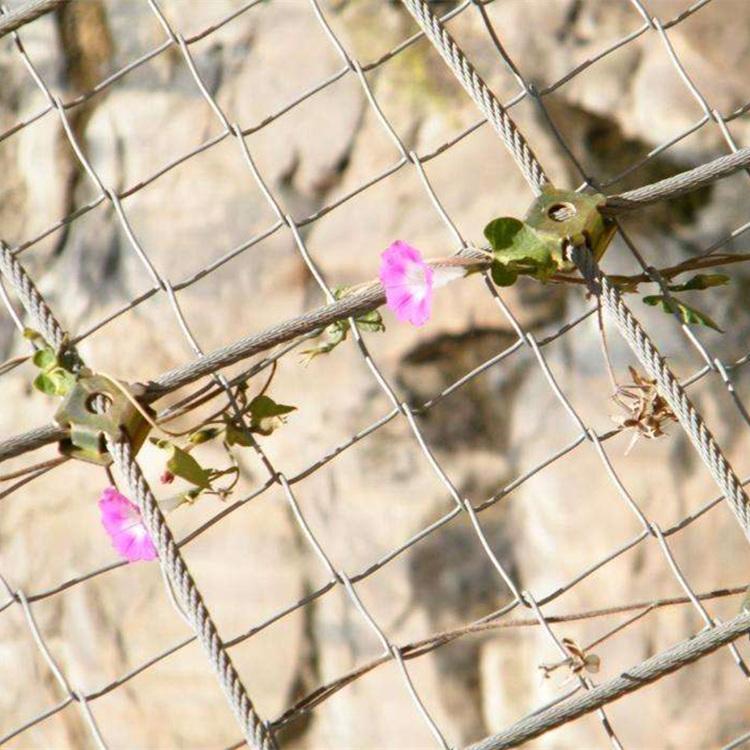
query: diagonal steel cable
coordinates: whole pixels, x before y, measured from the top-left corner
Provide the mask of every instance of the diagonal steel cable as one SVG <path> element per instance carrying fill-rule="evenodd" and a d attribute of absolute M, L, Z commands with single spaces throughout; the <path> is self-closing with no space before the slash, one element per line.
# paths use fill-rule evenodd
<path fill-rule="evenodd" d="M 572 257 L 587 282 L 590 291 L 601 299 L 605 306 L 614 316 L 619 329 L 651 376 L 656 378 L 661 392 L 677 416 L 713 477 L 726 496 L 745 534 L 750 540 L 750 514 L 749 501 L 737 476 L 699 414 L 643 329 L 624 303 L 617 291 L 599 270 L 591 253 L 582 247 L 572 247 Z M 665 198 L 669 195 L 679 195 L 737 171 L 750 161 L 750 148 L 720 159 L 643 189 L 632 197 L 632 193 L 620 195 L 621 205 L 628 206 L 634 201 L 645 203 Z M 414 17 L 465 87 L 472 92 L 474 87 L 470 64 L 424 0 L 401 0 Z M 518 133 L 517 128 L 504 111 L 504 118 L 511 124 L 498 131 L 518 161 L 519 155 L 508 143 L 506 133 Z M 482 98 L 475 91 L 472 96 L 483 111 Z"/>
<path fill-rule="evenodd" d="M 255 711 L 246 689 L 229 655 L 193 578 L 177 546 L 164 516 L 135 459 L 127 435 L 118 440 L 107 438 L 107 449 L 128 486 L 130 496 L 138 505 L 145 525 L 158 552 L 159 563 L 165 573 L 181 607 L 197 635 L 221 684 L 222 688 L 249 745 L 256 750 L 271 750 L 276 747 L 273 737 Z M 58 348 L 66 339 L 65 333 L 19 261 L 11 255 L 4 243 L 0 247 L 0 269 L 15 290 L 28 314 L 50 337 Z"/>
<path fill-rule="evenodd" d="M 730 643 L 750 631 L 750 613 L 744 612 L 731 620 L 704 631 L 628 669 L 617 677 L 607 681 L 583 694 L 558 703 L 545 710 L 541 710 L 521 720 L 507 729 L 470 746 L 467 750 L 506 750 L 520 745 L 552 729 L 597 709 L 617 699 L 688 665 Z"/>
<path fill-rule="evenodd" d="M 750 148 L 744 148 L 701 165 L 695 168 L 646 186 L 608 197 L 604 212 L 618 214 L 622 212 L 637 209 L 658 201 L 675 198 L 709 185 L 750 165 Z"/>
<path fill-rule="evenodd" d="M 661 377 L 656 377 L 661 391 L 673 383 L 672 398 L 667 395 L 667 400 L 676 404 L 674 409 L 714 478 L 725 493 L 731 504 L 746 535 L 749 536 L 747 499 L 738 479 L 699 415 L 687 400 L 683 390 L 678 394 L 673 387 L 680 388 L 679 384 L 666 366 L 663 360 L 659 357 Z M 689 173 L 682 179 L 674 179 L 656 187 L 651 196 L 661 196 L 671 191 L 678 195 L 731 173 L 742 166 L 743 155 L 738 156 L 709 165 L 702 171 Z M 429 29 L 440 29 L 439 23 L 421 0 L 402 0 L 452 68 L 457 77 L 466 85 L 462 77 L 460 67 L 450 54 L 452 40 L 445 35 L 436 32 L 430 35 Z M 645 365 L 644 356 L 652 366 L 647 368 L 652 375 L 658 354 L 628 310 L 628 323 L 636 334 L 632 337 L 620 325 L 621 331 Z M 635 198 L 647 203 L 648 195 L 637 194 Z M 610 737 L 616 746 L 620 742 L 610 731 Z M 577 256 L 575 258 L 580 271 L 584 271 Z M 643 346 L 644 338 L 649 346 Z M 606 718 L 602 717 L 608 730 Z M 741 658 L 738 663 L 744 668 Z"/>
<path fill-rule="evenodd" d="M 0 38 L 14 31 L 44 15 L 54 10 L 69 0 L 26 0 L 22 5 L 1 15 L 0 16 Z"/>
<path fill-rule="evenodd" d="M 426 0 L 402 0 L 417 22 L 422 30 L 451 68 L 458 79 L 504 142 L 533 191 L 538 194 L 548 179 L 536 156 L 524 137 L 497 98 L 481 77 L 439 19 L 432 13 Z"/>
<path fill-rule="evenodd" d="M 130 496 L 139 506 L 143 520 L 159 553 L 159 562 L 165 571 L 179 603 L 187 616 L 200 641 L 219 680 L 226 697 L 249 745 L 256 750 L 270 750 L 275 747 L 272 736 L 256 712 L 245 687 L 222 640 L 154 496 L 133 456 L 131 446 L 127 440 L 108 440 L 107 447 L 118 469 L 126 481 Z"/>
<path fill-rule="evenodd" d="M 750 501 L 732 467 L 699 413 L 651 340 L 624 302 L 618 291 L 600 271 L 592 254 L 586 246 L 572 246 L 572 258 L 586 281 L 589 291 L 601 300 L 605 310 L 612 315 L 618 329 L 651 377 L 657 381 L 659 391 L 671 408 L 730 505 L 746 536 L 750 539 Z"/>
<path fill-rule="evenodd" d="M 694 5 L 698 5 L 700 4 L 696 4 Z M 691 8 L 693 7 L 692 5 Z M 701 512 L 703 512 L 702 510 Z M 352 580 L 354 580 L 353 578 Z"/>
<path fill-rule="evenodd" d="M 48 306 L 43 297 L 19 261 L 14 257 L 6 243 L 0 239 L 0 271 L 12 285 L 21 300 L 35 327 L 42 335 L 47 343 L 57 350 L 61 348 L 65 340 L 65 333 Z"/>
<path fill-rule="evenodd" d="M 341 318 L 359 315 L 384 303 L 384 297 L 381 287 L 374 285 L 343 299 L 243 339 L 162 374 L 147 385 L 145 400 L 152 401 L 223 367 L 325 326 Z M 614 212 L 640 207 L 656 201 L 673 198 L 736 172 L 750 163 L 750 149 L 743 149 L 731 155 L 718 158 L 702 166 L 635 190 L 609 197 L 605 211 Z M 21 274 L 13 253 L 3 243 L 0 261 L 5 272 L 16 279 L 16 283 L 28 287 L 27 292 L 34 305 L 31 313 L 38 326 L 50 341 L 61 342 L 61 329 L 57 330 L 45 310 L 45 303 L 28 279 Z M 59 428 L 46 427 L 0 442 L 0 462 L 63 438 L 64 434 Z M 473 254 L 472 250 L 468 248 L 460 253 L 470 258 Z"/>
<path fill-rule="evenodd" d="M 321 329 L 338 320 L 359 316 L 384 304 L 386 295 L 380 282 L 373 282 L 362 289 L 346 296 L 341 299 L 247 337 L 195 359 L 163 374 L 147 384 L 143 402 L 149 403 L 175 390 L 237 362 L 267 350 L 277 345 Z M 65 436 L 65 431 L 55 425 L 38 429 L 0 442 L 0 462 L 58 440 Z M 44 313 L 44 306 L 37 303 L 29 309 L 40 325 L 46 321 L 45 325 L 53 326 Z M 467 248 L 458 254 L 462 257 L 474 259 L 480 264 L 487 261 L 472 248 Z M 9 274 L 8 279 L 19 284 L 18 290 L 27 289 L 32 300 L 30 288 L 22 283 L 24 277 L 15 278 Z M 15 268 L 20 268 L 16 260 Z"/>

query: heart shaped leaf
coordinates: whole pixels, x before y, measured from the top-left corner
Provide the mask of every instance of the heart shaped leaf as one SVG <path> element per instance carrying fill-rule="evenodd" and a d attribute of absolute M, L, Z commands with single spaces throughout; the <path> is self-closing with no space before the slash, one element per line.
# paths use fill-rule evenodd
<path fill-rule="evenodd" d="M 253 431 L 263 435 L 269 435 L 284 423 L 286 415 L 296 410 L 296 407 L 277 403 L 269 397 L 264 395 L 259 395 L 252 400 L 249 405 L 249 410 L 251 417 L 251 427 Z"/>
<path fill-rule="evenodd" d="M 678 314 L 683 322 L 689 325 L 702 325 L 723 333 L 723 331 L 714 320 L 704 313 L 688 305 L 680 300 L 673 299 L 668 299 L 662 295 L 643 296 L 642 301 L 646 304 L 652 306 L 659 306 L 666 312 L 672 314 Z"/>
<path fill-rule="evenodd" d="M 669 285 L 668 289 L 673 292 L 678 292 L 696 290 L 702 290 L 713 287 L 725 285 L 730 282 L 730 277 L 723 274 L 697 274 L 691 278 L 685 283 L 677 285 Z"/>
<path fill-rule="evenodd" d="M 533 229 L 519 220 L 512 217 L 504 217 L 493 220 L 485 228 L 484 233 L 494 252 L 492 275 L 494 280 L 501 286 L 510 286 L 519 274 L 528 275 L 543 281 L 548 279 L 560 268 L 559 248 L 555 241 L 542 236 Z"/>

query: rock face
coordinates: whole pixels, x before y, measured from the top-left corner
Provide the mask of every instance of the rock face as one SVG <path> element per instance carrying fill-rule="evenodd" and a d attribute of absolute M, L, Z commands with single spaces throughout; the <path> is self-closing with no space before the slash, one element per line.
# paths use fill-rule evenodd
<path fill-rule="evenodd" d="M 201 39 L 191 39 L 240 8 L 239 0 L 189 4 L 172 0 L 159 5 L 173 31 L 189 40 L 191 62 L 228 122 L 249 131 L 244 142 L 265 187 L 261 189 L 240 146 L 202 94 L 178 45 L 173 44 L 67 111 L 70 128 L 104 187 L 120 193 L 128 229 L 75 156 L 54 110 L 0 140 L 0 234 L 11 246 L 30 242 L 75 210 L 81 215 L 30 245 L 20 257 L 67 328 L 77 335 L 122 312 L 82 341 L 81 352 L 91 367 L 130 380 L 146 380 L 195 356 L 164 291 L 124 309 L 157 285 L 153 273 L 177 287 L 176 301 L 198 345 L 207 352 L 325 302 L 291 232 L 262 192 L 268 190 L 328 285 L 352 285 L 376 276 L 380 251 L 398 237 L 437 257 L 482 238 L 483 225 L 497 215 L 522 215 L 533 197 L 501 143 L 486 124 L 441 151 L 480 115 L 425 39 L 380 60 L 416 30 L 400 4 L 366 0 L 320 3 L 341 48 L 333 45 L 312 4 L 282 0 L 256 5 Z M 655 536 L 634 542 L 644 528 L 615 487 L 595 447 L 588 441 L 558 399 L 530 346 L 519 346 L 415 418 L 425 450 L 405 417 L 396 416 L 349 444 L 394 408 L 352 340 L 304 367 L 295 353 L 283 357 L 269 394 L 298 408 L 284 427 L 260 443 L 273 470 L 287 477 L 306 522 L 335 569 L 353 578 L 361 604 L 393 644 L 403 645 L 486 616 L 514 599 L 481 540 L 518 589 L 531 592 L 547 615 L 575 613 L 684 594 Z M 553 0 L 505 0 L 484 6 L 501 45 L 544 105 L 524 100 L 511 111 L 555 183 L 578 186 L 586 176 L 613 192 L 661 178 L 729 150 L 721 126 L 710 120 L 621 179 L 609 182 L 715 110 L 728 119 L 750 96 L 742 67 L 750 47 L 750 6 L 739 0 L 689 8 L 686 0 L 650 0 L 648 9 L 667 29 L 647 28 L 636 4 Z M 306 694 L 381 655 L 383 644 L 340 584 L 279 620 L 273 617 L 326 585 L 331 575 L 304 534 L 281 487 L 276 483 L 186 544 L 184 553 L 224 638 L 265 626 L 231 650 L 261 715 L 272 720 Z M 190 635 L 169 602 L 156 564 L 117 567 L 31 604 L 38 631 L 74 690 L 94 693 Z M 542 628 L 530 624 L 464 636 L 406 663 L 415 689 L 451 746 L 461 746 L 498 730 L 571 687 L 563 667 L 542 680 L 539 668 L 561 656 Z M 0 573 L 29 597 L 116 560 L 98 523 L 95 499 L 109 479 L 91 465 L 69 462 L 1 497 Z M 385 312 L 386 334 L 364 334 L 373 362 L 399 398 L 417 408 L 517 342 L 513 325 L 477 276 L 440 291 L 429 326 L 410 330 Z M 240 737 L 202 652 L 191 643 L 89 704 L 108 747 L 225 747 Z M 23 48 L 52 95 L 69 102 L 165 41 L 165 30 L 148 5 L 90 0 L 36 21 L 21 31 Z M 719 746 L 748 730 L 747 683 L 724 651 L 606 709 L 612 726 L 625 747 L 696 748 Z M 299 748 L 430 748 L 435 742 L 393 662 L 368 672 L 280 730 L 281 746 Z M 613 468 L 648 520 L 666 531 L 716 494 L 716 488 L 677 425 L 665 439 L 640 442 L 626 455 L 629 433 L 602 443 Z M 694 255 L 745 223 L 746 174 L 624 220 L 624 227 L 649 264 L 664 266 Z M 0 611 L 0 735 L 11 731 L 66 698 L 34 641 L 19 603 Z M 747 584 L 748 544 L 727 508 L 719 506 L 667 539 L 676 565 L 696 592 Z M 602 435 L 612 429 L 613 404 L 594 316 L 541 349 L 550 372 L 584 423 Z M 690 604 L 657 609 L 596 647 L 602 681 L 699 630 L 704 621 Z M 541 342 L 591 306 L 579 289 L 522 281 L 501 295 L 517 322 Z M 732 265 L 732 284 L 694 298 L 727 332 L 696 331 L 712 355 L 729 363 L 748 353 L 747 273 Z M 690 389 L 741 476 L 747 468 L 748 426 L 718 375 L 708 375 Z M 0 128 L 5 132 L 44 109 L 47 103 L 10 38 L 0 41 Z M 56 404 L 29 386 L 35 370 L 27 363 L 0 376 L 2 436 L 48 423 Z M 474 4 L 450 21 L 450 30 L 503 101 L 519 91 Z M 9 741 L 8 748 L 95 746 L 81 713 L 73 703 Z M 633 298 L 633 308 L 682 378 L 704 365 L 673 319 Z M 532 742 L 538 748 L 591 748 L 609 742 L 599 721 L 590 716 Z M 585 646 L 634 613 L 553 624 L 555 634 Z M 251 448 L 239 450 L 240 483 L 229 503 L 248 497 L 269 480 L 268 468 Z M 168 516 L 180 538 L 225 509 L 217 498 L 207 497 Z M 25 354 L 25 344 L 7 314 L 0 319 L 2 358 Z M 624 383 L 633 358 L 613 327 L 607 339 L 617 375 Z M 632 274 L 640 268 L 619 239 L 606 256 L 607 271 Z M 148 445 L 140 456 L 150 481 L 162 497 L 163 452 Z M 451 489 L 476 504 L 500 495 L 473 523 L 456 508 Z M 746 115 L 726 122 L 737 147 L 750 145 Z M 443 221 L 408 153 L 424 158 L 424 175 L 453 225 Z M 740 605 L 736 598 L 705 602 L 710 616 L 731 617 Z M 194 453 L 206 465 L 224 465 L 224 451 L 207 445 Z M 8 472 L 55 455 L 50 449 L 8 463 Z M 746 370 L 731 372 L 738 398 L 749 394 Z M 343 57 L 361 62 L 369 92 Z M 442 525 L 385 561 L 431 524 Z M 580 65 L 580 72 L 558 88 L 546 89 Z M 509 617 L 533 619 L 533 611 L 519 607 Z M 600 567 L 595 565 L 631 542 L 632 547 Z M 632 40 L 596 58 L 629 34 Z M 745 247 L 739 235 L 725 249 Z M 445 474 L 434 472 L 426 448 Z"/>

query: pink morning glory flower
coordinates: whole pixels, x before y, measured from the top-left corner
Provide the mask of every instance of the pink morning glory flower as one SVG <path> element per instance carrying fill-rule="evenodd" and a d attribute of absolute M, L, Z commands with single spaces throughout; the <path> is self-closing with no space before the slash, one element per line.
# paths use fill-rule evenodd
<path fill-rule="evenodd" d="M 423 259 L 418 250 L 402 241 L 395 241 L 382 253 L 379 277 L 385 289 L 387 306 L 395 313 L 399 320 L 411 323 L 416 326 L 421 326 L 430 318 L 434 280 L 434 270 Z"/>
<path fill-rule="evenodd" d="M 157 552 L 143 522 L 139 508 L 112 486 L 104 489 L 98 503 L 100 509 L 102 524 L 109 535 L 117 552 L 131 562 L 142 560 L 154 560 L 157 556 Z"/>
<path fill-rule="evenodd" d="M 416 326 L 422 326 L 430 317 L 434 290 L 455 279 L 465 276 L 473 262 L 458 258 L 440 259 L 429 262 L 424 261 L 419 251 L 403 241 L 395 241 L 381 254 L 380 279 L 385 289 L 387 306 L 395 313 L 399 320 L 411 323 Z"/>

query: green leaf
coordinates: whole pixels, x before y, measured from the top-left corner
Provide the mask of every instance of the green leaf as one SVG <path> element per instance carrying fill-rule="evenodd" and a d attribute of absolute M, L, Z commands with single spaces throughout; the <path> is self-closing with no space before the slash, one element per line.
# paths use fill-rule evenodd
<path fill-rule="evenodd" d="M 308 362 L 320 355 L 328 353 L 347 338 L 350 326 L 348 319 L 343 319 L 334 322 L 325 328 L 321 335 L 325 338 L 322 342 L 314 347 L 301 351 L 303 358 Z M 385 328 L 380 311 L 372 310 L 355 318 L 356 323 L 361 330 L 368 332 L 384 332 Z M 350 291 L 349 287 L 338 286 L 333 289 L 333 295 L 336 300 L 344 298 Z"/>
<path fill-rule="evenodd" d="M 724 285 L 730 283 L 730 277 L 724 274 L 697 274 L 688 280 L 686 283 L 677 285 L 669 285 L 668 289 L 674 292 L 678 292 L 696 290 L 702 290 L 713 287 Z"/>
<path fill-rule="evenodd" d="M 42 371 L 32 383 L 35 388 L 49 395 L 64 396 L 73 388 L 76 382 L 76 376 L 69 370 L 62 366 L 55 351 L 50 346 L 44 346 L 36 351 L 32 357 L 32 363 Z M 43 342 L 42 338 L 33 336 L 35 332 L 31 331 L 28 337 L 39 342 Z"/>
<path fill-rule="evenodd" d="M 33 342 L 38 342 L 40 346 L 45 345 L 46 347 L 46 343 L 42 335 L 37 331 L 33 329 L 28 327 L 24 327 L 23 332 L 23 336 L 24 338 Z"/>
<path fill-rule="evenodd" d="M 331 348 L 336 346 L 347 338 L 348 332 L 350 327 L 347 319 L 337 321 L 326 328 L 325 333 L 329 344 L 331 344 Z"/>
<path fill-rule="evenodd" d="M 516 236 L 523 230 L 524 226 L 523 222 L 512 217 L 504 217 L 495 219 L 488 224 L 484 230 L 484 235 L 494 250 L 499 251 L 509 248 L 513 245 Z"/>
<path fill-rule="evenodd" d="M 193 444 L 200 444 L 211 440 L 217 436 L 220 432 L 220 428 L 205 428 L 194 432 L 189 435 L 188 441 Z"/>
<path fill-rule="evenodd" d="M 484 233 L 494 250 L 493 278 L 497 277 L 503 287 L 513 283 L 512 274 L 526 274 L 543 281 L 549 278 L 560 269 L 562 261 L 557 243 L 540 235 L 536 231 L 519 220 L 511 217 L 494 219 L 485 228 Z"/>
<path fill-rule="evenodd" d="M 32 361 L 35 366 L 43 370 L 46 370 L 52 367 L 57 366 L 58 362 L 57 357 L 53 349 L 46 347 L 36 351 L 32 357 Z"/>
<path fill-rule="evenodd" d="M 251 419 L 251 428 L 256 432 L 263 435 L 269 435 L 276 429 L 282 425 L 285 421 L 284 416 L 296 410 L 296 407 L 277 403 L 269 397 L 264 395 L 256 396 L 250 403 L 249 408 Z"/>
<path fill-rule="evenodd" d="M 296 410 L 296 407 L 278 403 L 266 395 L 259 395 L 252 400 L 249 406 L 251 413 L 254 417 L 262 417 L 279 416 L 284 415 Z"/>
<path fill-rule="evenodd" d="M 320 355 L 328 353 L 346 339 L 349 328 L 349 324 L 348 320 L 340 320 L 326 327 L 323 332 L 324 341 L 314 347 L 302 351 L 301 353 L 306 360 L 308 362 Z"/>
<path fill-rule="evenodd" d="M 186 451 L 180 448 L 169 440 L 151 437 L 150 442 L 160 448 L 170 452 L 170 456 L 166 463 L 166 469 L 176 476 L 181 478 L 202 489 L 211 489 L 209 470 L 205 469 Z"/>
<path fill-rule="evenodd" d="M 198 487 L 205 489 L 210 489 L 211 487 L 209 476 L 209 472 L 205 469 L 188 453 L 175 445 L 171 445 L 172 455 L 167 462 L 167 469 L 177 476 L 182 478 Z"/>
<path fill-rule="evenodd" d="M 66 395 L 75 385 L 76 381 L 76 377 L 68 371 L 59 367 L 54 369 L 47 374 L 54 379 L 57 389 L 57 395 L 62 396 Z"/>
<path fill-rule="evenodd" d="M 33 381 L 33 387 L 42 392 L 48 395 L 57 395 L 57 386 L 53 378 L 44 373 L 39 373 Z"/>
<path fill-rule="evenodd" d="M 494 282 L 497 286 L 504 287 L 512 286 L 518 278 L 518 272 L 515 271 L 510 267 L 498 262 L 494 262 L 491 267 L 491 275 Z"/>
<path fill-rule="evenodd" d="M 332 290 L 333 296 L 335 300 L 339 300 L 343 298 L 349 292 L 349 287 L 344 286 L 340 285 L 336 285 Z"/>
<path fill-rule="evenodd" d="M 378 310 L 372 310 L 356 318 L 355 319 L 358 326 L 363 330 L 369 332 L 381 332 L 385 331 L 385 326 L 383 322 L 381 314 Z"/>
<path fill-rule="evenodd" d="M 701 325 L 706 326 L 723 333 L 723 330 L 707 315 L 688 305 L 680 300 L 668 299 L 662 295 L 643 296 L 642 300 L 646 305 L 655 306 L 659 305 L 665 312 L 673 314 L 677 313 L 683 322 L 690 325 Z"/>
<path fill-rule="evenodd" d="M 192 505 L 202 492 L 202 488 L 194 488 L 157 501 L 163 512 L 170 512 L 185 504 L 190 504 Z"/>
<path fill-rule="evenodd" d="M 76 380 L 74 375 L 59 367 L 54 367 L 39 373 L 33 382 L 33 386 L 38 390 L 48 395 L 59 396 L 65 396 L 75 384 Z"/>
<path fill-rule="evenodd" d="M 246 431 L 228 421 L 227 420 L 225 435 L 226 443 L 230 446 L 235 445 L 239 445 L 244 447 L 248 447 L 252 445 L 251 438 L 247 435 Z"/>

